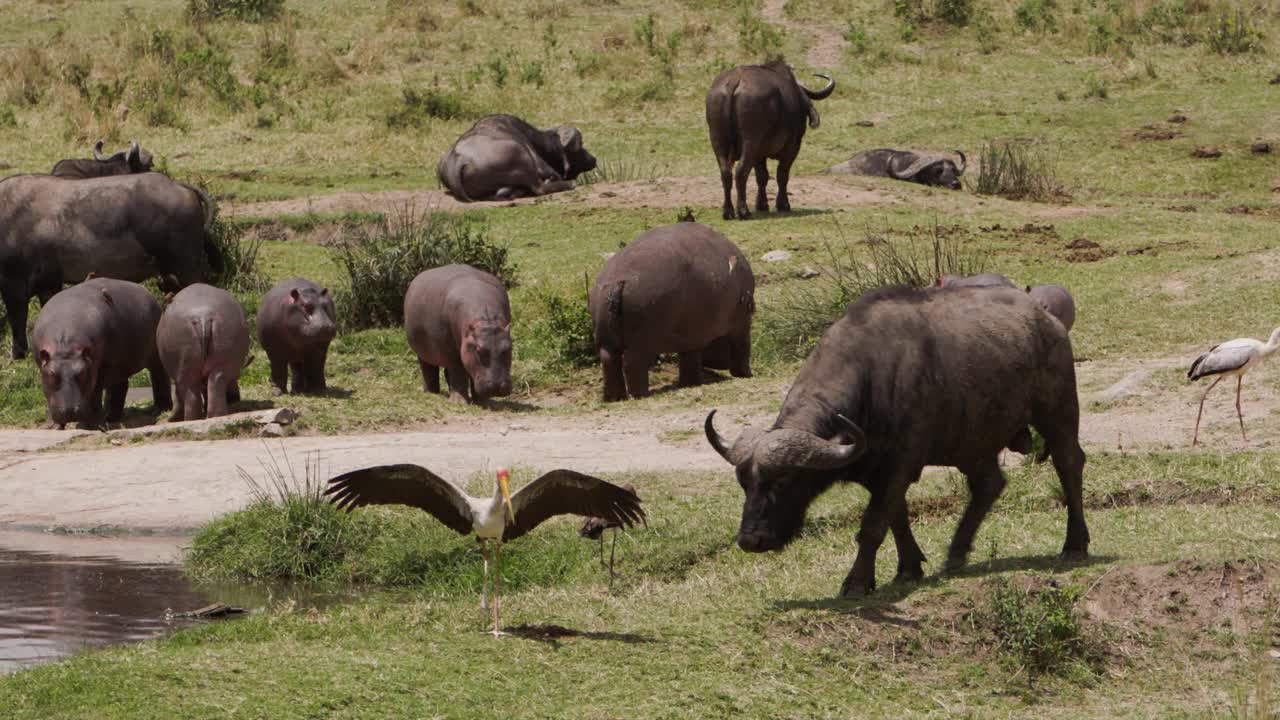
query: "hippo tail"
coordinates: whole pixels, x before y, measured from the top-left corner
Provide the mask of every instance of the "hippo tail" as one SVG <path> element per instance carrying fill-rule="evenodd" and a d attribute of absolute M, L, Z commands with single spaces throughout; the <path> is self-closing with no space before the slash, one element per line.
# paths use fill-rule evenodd
<path fill-rule="evenodd" d="M 600 312 L 596 313 L 594 331 L 596 343 L 601 348 L 617 353 L 624 349 L 623 325 L 623 298 L 625 281 L 620 281 L 608 287 L 604 293 L 603 306 Z"/>
<path fill-rule="evenodd" d="M 437 170 L 438 179 L 455 198 L 463 202 L 470 202 L 473 200 L 467 195 L 463 182 L 463 162 L 461 157 L 451 149 L 439 164 Z"/>
<path fill-rule="evenodd" d="M 211 355 L 215 333 L 214 318 L 207 315 L 200 315 L 189 320 L 196 344 L 201 348 L 201 359 L 206 362 Z"/>

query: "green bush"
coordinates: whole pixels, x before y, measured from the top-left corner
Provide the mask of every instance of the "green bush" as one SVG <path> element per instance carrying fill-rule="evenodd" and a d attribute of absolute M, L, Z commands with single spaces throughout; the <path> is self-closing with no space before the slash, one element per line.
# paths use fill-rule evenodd
<path fill-rule="evenodd" d="M 1015 9 L 1014 16 L 1016 24 L 1021 28 L 1041 33 L 1057 31 L 1057 0 L 1023 0 Z"/>
<path fill-rule="evenodd" d="M 285 0 L 187 0 L 187 15 L 195 21 L 203 21 L 228 18 L 251 22 L 260 22 L 277 18 L 284 12 Z"/>
<path fill-rule="evenodd" d="M 593 326 L 585 294 L 569 296 L 543 290 L 534 296 L 542 312 L 541 318 L 532 328 L 533 342 L 562 367 L 580 368 L 593 366 L 599 360 L 594 341 Z"/>
<path fill-rule="evenodd" d="M 473 118 L 479 115 L 468 107 L 464 100 L 457 94 L 432 88 L 421 91 L 411 88 L 403 88 L 400 106 L 387 113 L 384 119 L 387 127 L 392 129 L 421 128 L 428 124 L 431 119 L 447 120 Z"/>
<path fill-rule="evenodd" d="M 968 25 L 975 12 L 973 0 L 937 0 L 936 14 L 938 18 L 949 24 L 960 27 Z"/>
<path fill-rule="evenodd" d="M 1029 681 L 1046 674 L 1063 675 L 1082 666 L 1086 668 L 1099 658 L 1094 643 L 1088 639 L 1075 604 L 1080 598 L 1080 589 L 1073 587 L 1061 586 L 1051 580 L 1039 587 L 1025 588 L 1016 586 L 1005 577 L 996 582 L 988 601 L 974 612 L 975 625 L 995 638 L 996 646 L 1021 668 L 1027 671 Z"/>
<path fill-rule="evenodd" d="M 991 141 L 984 144 L 975 191 L 979 194 L 998 195 L 1011 199 L 1021 199 L 1047 201 L 1062 198 L 1066 193 L 1057 182 L 1055 164 L 1049 155 L 1037 145 L 1018 141 Z"/>
<path fill-rule="evenodd" d="M 403 325 L 403 300 L 409 285 L 418 274 L 429 269 L 455 263 L 466 264 L 495 275 L 508 287 L 515 284 L 516 268 L 509 258 L 507 247 L 490 240 L 487 226 L 463 216 L 444 213 L 419 213 L 407 208 L 386 216 L 372 224 L 345 229 L 332 246 L 334 261 L 346 272 L 346 287 L 340 290 L 336 302 L 343 326 L 350 330 L 374 327 L 398 327 Z"/>
<path fill-rule="evenodd" d="M 519 79 L 522 84 L 542 87 L 545 81 L 544 74 L 544 63 L 540 60 L 533 60 L 524 62 L 520 66 Z"/>
<path fill-rule="evenodd" d="M 842 35 L 848 44 L 848 48 L 851 53 L 855 55 L 862 55 L 871 47 L 871 39 L 864 22 L 858 19 L 848 18 L 846 29 Z"/>
<path fill-rule="evenodd" d="M 16 128 L 18 125 L 17 117 L 15 112 L 11 107 L 0 106 L 0 128 Z"/>
<path fill-rule="evenodd" d="M 1233 12 L 1221 11 L 1213 19 L 1205 36 L 1205 41 L 1211 50 L 1219 54 L 1240 54 L 1264 51 L 1263 34 L 1254 24 L 1249 15 L 1243 11 L 1238 9 Z"/>
<path fill-rule="evenodd" d="M 764 61 L 772 60 L 779 55 L 782 47 L 782 33 L 754 13 L 754 3 L 749 0 L 738 0 L 737 29 L 740 47 L 745 54 Z"/>

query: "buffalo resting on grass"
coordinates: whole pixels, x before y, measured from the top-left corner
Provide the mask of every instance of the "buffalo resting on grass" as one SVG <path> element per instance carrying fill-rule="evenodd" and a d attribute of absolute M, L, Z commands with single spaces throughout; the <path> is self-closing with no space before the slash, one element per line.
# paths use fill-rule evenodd
<path fill-rule="evenodd" d="M 596 158 L 584 149 L 581 132 L 576 127 L 561 125 L 542 131 L 511 115 L 491 115 L 482 118 L 460 137 L 438 163 L 437 174 L 442 185 L 458 200 L 464 202 L 535 196 L 574 189 L 574 179 L 596 167 Z"/>
<path fill-rule="evenodd" d="M 818 74 L 828 82 L 822 90 L 812 91 L 800 84 L 789 65 L 779 60 L 763 65 L 740 66 L 721 73 L 713 82 L 706 96 L 706 115 L 712 147 L 719 165 L 724 195 L 723 216 L 727 220 L 735 217 L 730 188 L 736 184 L 737 196 L 736 216 L 745 220 L 750 214 L 746 201 L 746 185 L 748 176 L 754 168 L 757 184 L 756 211 L 768 212 L 766 187 L 769 177 L 765 159 L 777 159 L 777 183 L 776 208 L 779 212 L 791 211 L 787 188 L 791 167 L 799 152 L 806 127 L 818 128 L 821 119 L 812 101 L 826 99 L 832 92 L 836 83 L 829 76 Z"/>
<path fill-rule="evenodd" d="M 795 380 L 771 429 L 748 429 L 732 443 L 718 435 L 710 413 L 703 428 L 712 447 L 734 467 L 746 497 L 736 543 L 744 550 L 756 552 L 781 549 L 798 535 L 810 502 L 836 482 L 856 482 L 869 489 L 870 497 L 857 535 L 858 555 L 841 589 L 841 596 L 859 595 L 875 589 L 875 554 L 890 529 L 898 550 L 898 580 L 921 579 L 924 557 L 910 530 L 905 493 L 926 465 L 953 466 L 966 475 L 971 496 L 950 546 L 946 568 L 953 571 L 965 565 L 976 530 L 1007 483 L 997 460 L 1001 449 L 1030 423 L 1044 436 L 1063 490 L 1068 517 L 1064 556 L 1086 557 L 1089 538 L 1082 507 L 1082 473 L 1086 458 L 1078 442 L 1079 411 L 1071 345 L 1066 330 L 1022 290 L 1001 288 L 916 289 L 895 286 L 864 294 L 826 331 Z"/>
<path fill-rule="evenodd" d="M 931 186 L 959 190 L 961 186 L 960 178 L 968 165 L 964 153 L 956 149 L 959 163 L 949 157 L 905 150 L 885 149 L 875 149 L 857 153 L 847 161 L 830 168 L 829 172 L 891 178 Z"/>
<path fill-rule="evenodd" d="M 151 153 L 140 147 L 136 140 L 131 141 L 127 149 L 106 157 L 102 153 L 104 140 L 99 139 L 93 147 L 93 158 L 75 158 L 61 160 L 52 167 L 51 174 L 60 177 L 80 179 L 151 172 L 154 158 Z"/>

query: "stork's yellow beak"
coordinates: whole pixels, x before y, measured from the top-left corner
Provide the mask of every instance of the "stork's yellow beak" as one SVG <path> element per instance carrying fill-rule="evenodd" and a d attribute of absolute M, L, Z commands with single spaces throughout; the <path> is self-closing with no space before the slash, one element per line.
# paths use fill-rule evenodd
<path fill-rule="evenodd" d="M 509 471 L 504 468 L 500 468 L 497 472 L 497 477 L 500 488 L 503 494 L 508 520 L 513 523 L 515 522 L 515 516 L 514 509 L 512 505 L 508 481 L 509 481 Z"/>

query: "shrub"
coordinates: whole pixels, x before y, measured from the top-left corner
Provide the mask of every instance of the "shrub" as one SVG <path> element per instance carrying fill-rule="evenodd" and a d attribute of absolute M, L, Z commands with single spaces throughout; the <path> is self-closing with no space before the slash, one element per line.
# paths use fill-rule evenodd
<path fill-rule="evenodd" d="M 782 36 L 779 31 L 754 13 L 753 3 L 749 0 L 738 0 L 737 26 L 740 48 L 748 55 L 765 60 L 773 59 L 780 52 L 782 45 Z"/>
<path fill-rule="evenodd" d="M 1047 201 L 1063 197 L 1065 193 L 1056 180 L 1055 163 L 1039 146 L 1017 141 L 992 141 L 984 144 L 976 190 L 978 194 L 998 195 L 1013 199 L 1023 199 Z"/>
<path fill-rule="evenodd" d="M 1205 40 L 1211 50 L 1219 54 L 1241 54 L 1253 52 L 1261 52 L 1263 48 L 1263 35 L 1256 27 L 1248 14 L 1241 10 L 1237 10 L 1233 13 L 1223 10 L 1211 22 Z"/>
<path fill-rule="evenodd" d="M 1023 0 L 1015 9 L 1014 16 L 1016 24 L 1024 29 L 1042 33 L 1057 31 L 1057 0 Z"/>
<path fill-rule="evenodd" d="M 951 25 L 962 27 L 968 25 L 975 12 L 972 0 L 937 0 L 936 14 L 938 18 Z"/>
<path fill-rule="evenodd" d="M 271 283 L 256 262 L 264 239 L 260 236 L 246 237 L 242 226 L 235 225 L 221 218 L 216 218 L 209 231 L 209 236 L 221 260 L 221 270 L 213 276 L 212 283 L 231 292 L 240 293 L 262 293 L 269 289 Z"/>
<path fill-rule="evenodd" d="M 542 316 L 532 327 L 532 343 L 543 350 L 542 354 L 552 357 L 555 363 L 563 367 L 579 368 L 592 366 L 599 360 L 594 343 L 593 324 L 589 313 L 586 295 L 564 295 L 542 290 L 533 297 L 542 310 Z"/>
<path fill-rule="evenodd" d="M 484 63 L 483 68 L 488 71 L 494 85 L 499 88 L 504 87 L 509 73 L 509 69 L 505 59 L 500 56 L 494 56 Z"/>
<path fill-rule="evenodd" d="M 870 290 L 893 285 L 928 287 L 934 285 L 940 276 L 946 274 L 970 275 L 982 272 L 984 265 L 982 255 L 963 249 L 955 236 L 936 228 L 914 230 L 903 241 L 894 242 L 881 235 L 868 236 L 862 243 L 866 254 L 854 252 L 855 244 L 841 238 L 840 244 L 824 243 L 829 263 L 819 277 L 802 285 L 788 287 L 767 311 L 757 315 L 758 337 L 763 355 L 775 360 L 801 359 L 808 355 L 824 331 L 843 314 L 848 305 Z"/>
<path fill-rule="evenodd" d="M 543 72 L 544 64 L 541 60 L 531 60 L 521 64 L 520 68 L 519 79 L 522 84 L 529 85 L 531 84 L 537 87 L 542 87 L 545 81 Z"/>
<path fill-rule="evenodd" d="M 634 23 L 633 31 L 634 37 L 647 51 L 652 56 L 656 51 L 656 42 L 657 30 L 654 15 L 650 13 Z"/>
<path fill-rule="evenodd" d="M 871 39 L 864 22 L 857 19 L 851 18 L 847 20 L 847 26 L 845 32 L 841 34 L 848 44 L 848 48 L 851 53 L 855 55 L 861 55 L 869 49 L 871 44 Z"/>
<path fill-rule="evenodd" d="M 468 108 L 462 98 L 456 94 L 432 88 L 421 91 L 411 88 L 403 88 L 400 106 L 385 115 L 385 124 L 392 129 L 419 128 L 428 124 L 430 119 L 448 120 L 475 117 L 476 113 Z"/>
<path fill-rule="evenodd" d="M 466 264 L 495 275 L 508 287 L 515 284 L 516 268 L 508 256 L 508 248 L 490 240 L 487 226 L 462 216 L 443 213 L 417 212 L 409 207 L 385 216 L 374 224 L 345 229 L 332 246 L 334 261 L 346 272 L 347 284 L 336 299 L 341 321 L 346 328 L 397 327 L 403 324 L 403 299 L 410 283 L 420 273 L 429 269 L 455 263 Z"/>
<path fill-rule="evenodd" d="M 638 163 L 624 159 L 605 160 L 598 163 L 596 168 L 579 176 L 576 181 L 578 185 L 587 185 L 603 182 L 622 182 L 641 181 L 654 182 L 661 174 L 661 170 L 655 166 L 644 166 Z"/>
<path fill-rule="evenodd" d="M 675 86 L 673 80 L 663 75 L 658 77 L 627 84 L 611 84 L 605 94 L 605 99 L 608 105 L 615 107 L 625 107 L 644 103 L 666 101 L 674 98 Z"/>
<path fill-rule="evenodd" d="M 0 128 L 16 128 L 18 125 L 17 117 L 14 110 L 9 107 L 0 106 Z"/>
<path fill-rule="evenodd" d="M 203 21 L 228 18 L 251 22 L 259 22 L 279 17 L 284 9 L 284 0 L 187 0 L 187 13 L 190 18 L 197 21 Z"/>
<path fill-rule="evenodd" d="M 1075 604 L 1081 596 L 1078 588 L 1061 586 L 1052 580 L 1040 587 L 1026 588 L 1017 587 L 1006 578 L 996 582 L 988 601 L 974 612 L 975 625 L 995 637 L 996 646 L 1027 672 L 1030 681 L 1043 674 L 1066 674 L 1069 670 L 1098 660 L 1098 654 L 1092 642 L 1087 638 Z"/>
<path fill-rule="evenodd" d="M 1096 75 L 1090 74 L 1086 80 L 1086 89 L 1084 95 L 1085 98 L 1097 98 L 1103 100 L 1109 99 L 1109 86 L 1105 79 L 1100 78 Z"/>

